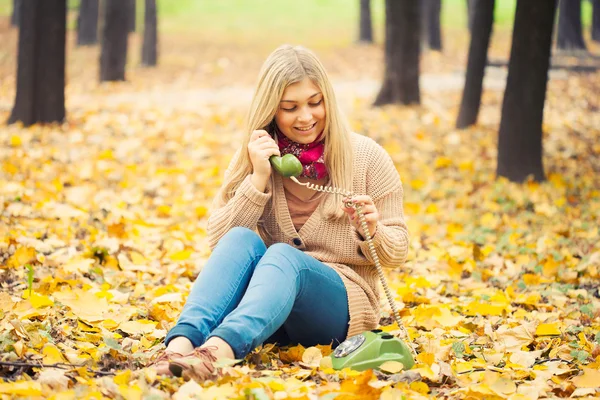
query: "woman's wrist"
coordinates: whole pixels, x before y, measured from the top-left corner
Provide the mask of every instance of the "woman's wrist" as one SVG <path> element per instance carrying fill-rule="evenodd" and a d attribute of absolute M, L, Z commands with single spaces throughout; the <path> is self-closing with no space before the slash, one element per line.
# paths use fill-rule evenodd
<path fill-rule="evenodd" d="M 262 193 L 264 193 L 266 189 L 269 178 L 269 176 L 262 176 L 255 174 L 251 174 L 251 182 L 256 189 Z"/>

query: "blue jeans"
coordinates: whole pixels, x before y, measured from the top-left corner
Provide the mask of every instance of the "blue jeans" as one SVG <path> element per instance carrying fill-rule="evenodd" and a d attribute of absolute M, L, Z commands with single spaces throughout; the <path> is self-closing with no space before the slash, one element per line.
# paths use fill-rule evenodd
<path fill-rule="evenodd" d="M 341 279 L 335 271 L 318 260 L 287 244 L 277 243 L 267 249 L 261 238 L 254 232 L 246 228 L 234 227 L 221 239 L 195 282 L 177 323 L 166 336 L 165 343 L 180 335 L 188 338 L 196 348 L 201 345 L 210 337 L 215 336 L 226 341 L 232 348 L 237 359 L 241 359 L 261 343 L 300 344 L 306 347 L 318 344 L 331 344 L 335 347 L 346 338 L 349 319 L 348 303 L 346 290 Z"/>

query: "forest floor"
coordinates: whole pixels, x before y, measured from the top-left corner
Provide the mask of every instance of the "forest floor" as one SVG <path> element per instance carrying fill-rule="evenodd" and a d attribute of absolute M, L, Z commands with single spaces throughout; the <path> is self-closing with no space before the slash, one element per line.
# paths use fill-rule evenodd
<path fill-rule="evenodd" d="M 227 37 L 211 38 L 172 32 L 161 36 L 159 67 L 139 67 L 140 36 L 131 36 L 127 82 L 98 84 L 99 47 L 75 48 L 71 32 L 68 41 L 67 121 L 61 125 L 23 127 L 16 124 L 0 128 L 0 378 L 0 397 L 72 399 L 250 398 L 259 399 L 388 399 L 415 398 L 526 399 L 599 396 L 600 369 L 600 247 L 600 72 L 551 71 L 544 120 L 544 160 L 547 182 L 515 184 L 495 177 L 497 136 L 507 68 L 489 68 L 478 125 L 460 132 L 454 126 L 461 95 L 468 43 L 465 31 L 445 31 L 444 52 L 424 52 L 421 65 L 422 106 L 371 108 L 382 75 L 383 57 L 381 46 L 308 42 L 329 70 L 339 99 L 355 131 L 376 139 L 392 156 L 404 185 L 404 209 L 411 234 L 410 256 L 405 266 L 387 274 L 404 322 L 419 353 L 416 368 L 406 372 L 393 362 L 378 372 L 333 371 L 329 346 L 280 348 L 271 346 L 257 348 L 238 366 L 221 365 L 221 378 L 202 384 L 157 376 L 141 366 L 162 347 L 162 339 L 178 317 L 192 283 L 210 254 L 206 238 L 206 219 L 224 171 L 240 139 L 249 98 L 262 61 L 275 46 L 275 40 L 241 44 Z M 14 103 L 17 33 L 0 17 L 0 121 L 6 121 Z M 494 60 L 508 60 L 511 32 L 502 29 L 495 33 L 489 57 Z M 396 335 L 398 327 L 389 323 L 389 308 L 382 297 L 382 328 Z M 559 63 L 597 62 L 560 55 Z M 600 46 L 590 44 L 591 54 L 600 55 Z"/>

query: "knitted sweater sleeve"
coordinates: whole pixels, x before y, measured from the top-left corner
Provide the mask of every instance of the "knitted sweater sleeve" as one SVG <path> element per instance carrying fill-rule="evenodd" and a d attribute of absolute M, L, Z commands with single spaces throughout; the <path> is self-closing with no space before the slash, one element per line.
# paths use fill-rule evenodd
<path fill-rule="evenodd" d="M 374 142 L 373 150 L 368 152 L 366 177 L 367 187 L 367 194 L 371 196 L 380 215 L 373 241 L 378 256 L 383 267 L 394 268 L 402 266 L 406 260 L 409 244 L 409 234 L 403 213 L 403 190 L 400 178 L 391 158 L 385 150 Z M 363 255 L 371 262 L 373 262 L 367 243 L 357 231 L 356 239 Z"/>
<path fill-rule="evenodd" d="M 245 227 L 255 231 L 259 219 L 264 211 L 264 207 L 272 196 L 271 192 L 263 193 L 256 189 L 251 181 L 251 177 L 249 174 L 237 188 L 233 197 L 224 205 L 218 203 L 219 193 L 213 202 L 212 211 L 207 224 L 207 230 L 210 249 L 214 249 L 220 239 L 233 227 Z M 236 161 L 242 150 L 238 150 L 232 159 L 225 173 L 224 182 L 220 190 L 224 190 L 225 185 L 230 176 Z"/>

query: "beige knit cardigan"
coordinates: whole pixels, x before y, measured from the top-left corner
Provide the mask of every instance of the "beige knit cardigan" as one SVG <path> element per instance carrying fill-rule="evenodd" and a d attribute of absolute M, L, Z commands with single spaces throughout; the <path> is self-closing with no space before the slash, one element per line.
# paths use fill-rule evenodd
<path fill-rule="evenodd" d="M 214 204 L 208 223 L 209 247 L 214 248 L 221 237 L 234 227 L 239 226 L 257 230 L 267 246 L 277 243 L 286 243 L 305 252 L 334 269 L 342 279 L 347 290 L 350 320 L 347 337 L 376 328 L 379 318 L 379 298 L 378 277 L 366 242 L 347 220 L 335 221 L 324 218 L 321 214 L 322 202 L 299 231 L 295 229 L 287 207 L 282 179 L 286 179 L 276 174 L 272 188 L 268 187 L 266 193 L 258 191 L 252 184 L 249 175 L 238 187 L 234 196 L 224 205 Z M 372 197 L 381 216 L 373 239 L 382 267 L 400 267 L 405 262 L 408 250 L 409 236 L 403 213 L 403 191 L 400 178 L 391 159 L 385 150 L 370 138 L 353 133 L 351 137 L 354 150 L 353 181 L 353 192 L 357 194 L 367 194 Z M 226 180 L 241 150 L 238 150 L 225 174 Z"/>

